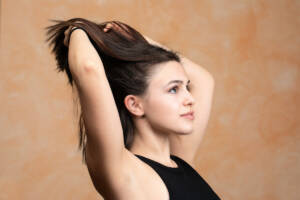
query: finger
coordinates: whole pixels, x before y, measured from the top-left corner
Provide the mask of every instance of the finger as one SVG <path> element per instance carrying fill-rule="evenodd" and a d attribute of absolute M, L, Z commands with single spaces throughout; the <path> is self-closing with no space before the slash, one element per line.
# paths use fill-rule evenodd
<path fill-rule="evenodd" d="M 75 26 L 73 26 L 69 26 L 66 31 L 67 36 L 74 27 Z"/>
<path fill-rule="evenodd" d="M 69 27 L 64 31 L 64 35 L 67 36 L 69 32 L 70 27 Z"/>
<path fill-rule="evenodd" d="M 114 26 L 110 23 L 107 23 L 104 29 L 104 32 L 106 32 L 112 28 Z"/>
<path fill-rule="evenodd" d="M 68 47 L 69 38 L 70 36 L 70 32 L 74 27 L 75 26 L 70 26 L 65 30 L 64 34 L 65 36 L 63 41 L 64 45 Z"/>
<path fill-rule="evenodd" d="M 67 40 L 65 36 L 63 43 L 64 45 L 68 47 Z"/>
<path fill-rule="evenodd" d="M 110 28 L 114 26 L 110 23 L 108 23 L 107 25 L 106 23 L 106 28 Z"/>

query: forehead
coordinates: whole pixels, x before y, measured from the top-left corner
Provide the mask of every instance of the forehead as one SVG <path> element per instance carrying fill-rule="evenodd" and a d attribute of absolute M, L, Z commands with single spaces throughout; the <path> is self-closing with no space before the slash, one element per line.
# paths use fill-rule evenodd
<path fill-rule="evenodd" d="M 183 66 L 179 63 L 175 61 L 168 61 L 170 62 L 163 63 L 158 65 L 151 76 L 150 85 L 155 86 L 163 85 L 168 83 L 169 81 L 174 80 L 181 80 L 185 81 L 188 79 L 185 71 L 184 70 Z"/>

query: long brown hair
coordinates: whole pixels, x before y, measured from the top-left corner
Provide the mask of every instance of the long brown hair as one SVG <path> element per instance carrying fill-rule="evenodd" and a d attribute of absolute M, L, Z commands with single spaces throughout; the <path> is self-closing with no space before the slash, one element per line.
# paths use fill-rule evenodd
<path fill-rule="evenodd" d="M 68 63 L 68 49 L 63 43 L 65 30 L 70 26 L 75 26 L 83 29 L 87 34 L 91 42 L 97 51 L 102 61 L 105 71 L 108 80 L 116 103 L 122 126 L 125 146 L 128 150 L 131 146 L 135 127 L 130 113 L 124 104 L 124 99 L 128 94 L 142 96 L 146 94 L 150 78 L 154 68 L 154 65 L 169 61 L 175 61 L 180 62 L 180 59 L 176 52 L 164 49 L 155 45 L 150 44 L 140 33 L 128 25 L 119 21 L 107 21 L 102 23 L 98 23 L 82 18 L 73 18 L 65 21 L 61 20 L 50 20 L 56 24 L 47 27 L 47 37 L 46 42 L 49 42 L 49 46 L 52 46 L 52 52 L 55 56 L 58 72 L 64 72 L 67 74 L 69 83 L 73 89 L 73 80 Z M 85 164 L 86 131 L 84 125 L 82 111 L 79 118 L 79 149 L 82 149 L 83 161 Z M 118 29 L 112 29 L 107 32 L 103 31 L 107 23 L 113 23 L 118 26 Z"/>

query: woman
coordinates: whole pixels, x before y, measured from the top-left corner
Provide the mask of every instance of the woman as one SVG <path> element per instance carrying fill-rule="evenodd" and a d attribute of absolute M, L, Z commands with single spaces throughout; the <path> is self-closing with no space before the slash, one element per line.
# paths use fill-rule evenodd
<path fill-rule="evenodd" d="M 213 78 L 206 70 L 180 55 L 144 36 L 128 25 L 118 21 L 105 22 L 100 24 L 81 18 L 74 18 L 67 21 L 55 21 L 56 24 L 48 27 L 48 41 L 54 45 L 52 51 L 56 57 L 58 69 L 67 73 L 70 85 L 75 84 L 80 101 L 81 111 L 80 122 L 80 146 L 83 151 L 83 158 L 86 163 L 95 188 L 106 199 L 128 199 L 132 200 L 151 199 L 211 199 L 220 199 L 205 181 L 195 170 L 194 158 L 204 132 L 209 116 L 214 84 Z"/>

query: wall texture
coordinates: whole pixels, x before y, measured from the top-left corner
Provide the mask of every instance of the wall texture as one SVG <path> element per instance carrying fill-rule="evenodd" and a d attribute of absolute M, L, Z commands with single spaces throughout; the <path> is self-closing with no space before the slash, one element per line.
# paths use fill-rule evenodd
<path fill-rule="evenodd" d="M 55 61 L 45 41 L 44 27 L 49 25 L 48 19 L 66 19 L 74 17 L 83 17 L 100 22 L 113 19 L 122 21 L 132 26 L 142 33 L 176 50 L 204 67 L 214 75 L 216 84 L 211 116 L 207 130 L 198 153 L 197 170 L 208 182 L 222 199 L 231 200 L 296 200 L 300 198 L 300 110 L 300 14 L 300 0 L 266 0 L 231 1 L 193 0 L 188 1 L 172 0 L 154 0 L 150 1 L 130 0 L 85 0 L 20 0 L 16 1 L 4 0 L 1 4 L 1 20 L 0 123 L 0 196 L 0 200 L 35 199 L 52 200 L 75 199 L 102 199 L 97 193 L 93 186 L 86 168 L 81 162 L 81 154 L 77 149 L 77 119 L 72 98 L 72 91 L 67 85 L 66 75 L 55 72 Z"/>

